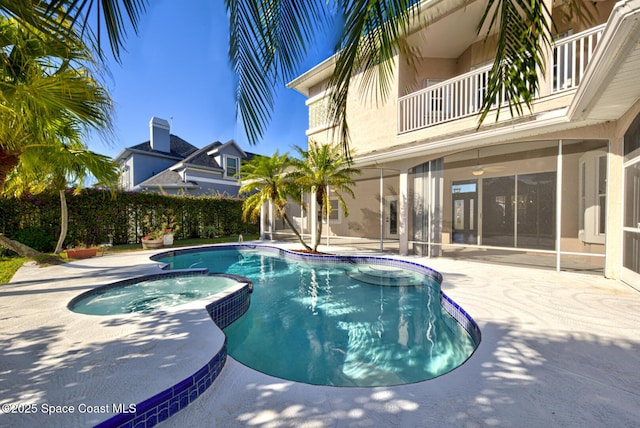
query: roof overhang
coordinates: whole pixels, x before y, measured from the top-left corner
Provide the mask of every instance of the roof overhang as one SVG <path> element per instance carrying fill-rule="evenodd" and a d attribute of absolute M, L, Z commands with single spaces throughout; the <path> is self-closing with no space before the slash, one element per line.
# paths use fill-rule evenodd
<path fill-rule="evenodd" d="M 610 121 L 619 119 L 640 97 L 640 85 L 638 81 L 640 74 L 640 0 L 622 0 L 615 5 L 590 63 L 595 66 L 588 68 L 568 111 L 568 117 L 572 120 Z"/>
<path fill-rule="evenodd" d="M 247 156 L 245 152 L 234 140 L 231 140 L 219 146 L 218 146 L 207 152 L 207 155 L 212 156 L 214 156 L 218 154 L 223 150 L 232 145 L 238 150 L 243 157 Z"/>
<path fill-rule="evenodd" d="M 354 162 L 358 167 L 386 164 L 390 162 L 403 161 L 416 158 L 416 156 L 441 156 L 443 152 L 460 150 L 508 142 L 517 139 L 529 139 L 552 132 L 565 130 L 577 126 L 569 121 L 566 114 L 567 108 L 562 108 L 532 116 L 531 120 L 523 121 L 518 117 L 507 123 L 503 122 L 497 127 L 490 126 L 483 130 L 475 131 L 471 130 L 448 136 L 439 136 L 434 140 L 419 140 L 396 146 L 392 146 L 387 149 L 371 152 L 355 157 Z M 589 123 L 581 122 L 580 127 Z"/>
<path fill-rule="evenodd" d="M 196 184 L 191 182 L 186 182 L 188 183 L 180 184 L 148 184 L 140 185 L 140 188 L 160 188 L 173 189 L 178 188 L 176 189 L 187 188 L 198 188 L 200 187 Z"/>
<path fill-rule="evenodd" d="M 425 28 L 425 21 L 429 24 L 426 28 L 431 33 L 431 27 L 439 29 L 437 35 L 432 36 L 432 40 L 445 40 L 449 42 L 463 43 L 465 48 L 470 43 L 468 39 L 477 37 L 476 26 L 484 9 L 485 0 L 470 1 L 466 0 L 424 0 L 413 6 L 420 9 L 420 14 L 413 18 L 409 32 L 413 38 Z M 303 95 L 309 97 L 311 88 L 329 79 L 332 75 L 336 65 L 337 53 L 330 57 L 301 75 L 287 84 L 287 88 L 294 89 Z M 455 20 L 461 25 L 452 26 L 448 21 L 439 23 L 435 21 L 452 13 L 459 13 L 460 17 Z M 459 49 L 441 48 L 437 52 L 454 51 L 458 53 Z M 469 33 L 469 37 L 463 37 L 461 32 Z M 473 19 L 472 24 L 467 21 Z M 438 45 L 442 45 L 441 41 Z"/>
<path fill-rule="evenodd" d="M 141 150 L 129 148 L 124 148 L 114 159 L 116 162 L 121 159 L 127 159 L 130 154 L 138 154 L 160 158 L 164 158 L 174 160 L 181 160 L 182 157 L 175 156 L 158 152 Z"/>

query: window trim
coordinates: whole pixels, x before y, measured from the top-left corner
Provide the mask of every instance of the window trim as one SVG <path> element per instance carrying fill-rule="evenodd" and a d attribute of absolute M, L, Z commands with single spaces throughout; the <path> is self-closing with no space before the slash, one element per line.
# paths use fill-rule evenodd
<path fill-rule="evenodd" d="M 237 176 L 240 172 L 240 158 L 236 156 L 228 155 L 224 155 L 225 162 L 224 169 L 224 178 L 237 180 Z M 235 166 L 236 171 L 232 174 L 229 174 L 229 164 L 228 166 L 229 159 L 235 159 L 236 163 L 236 168 Z"/>

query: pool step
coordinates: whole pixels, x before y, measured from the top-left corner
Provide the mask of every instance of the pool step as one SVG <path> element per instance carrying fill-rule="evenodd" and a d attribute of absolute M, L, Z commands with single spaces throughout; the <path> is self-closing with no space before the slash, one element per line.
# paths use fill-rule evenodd
<path fill-rule="evenodd" d="M 384 286 L 411 286 L 422 285 L 424 281 L 411 272 L 402 269 L 386 266 L 359 266 L 356 271 L 348 271 L 346 272 L 349 277 L 355 280 L 369 284 Z"/>

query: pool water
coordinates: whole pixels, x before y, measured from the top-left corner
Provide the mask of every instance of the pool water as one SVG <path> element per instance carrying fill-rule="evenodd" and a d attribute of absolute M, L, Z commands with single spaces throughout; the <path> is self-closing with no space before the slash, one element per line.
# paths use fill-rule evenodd
<path fill-rule="evenodd" d="M 145 280 L 127 285 L 106 288 L 95 293 L 91 293 L 86 297 L 73 303 L 72 308 L 74 312 L 92 315 L 109 315 L 130 313 L 134 312 L 147 311 L 174 306 L 213 295 L 237 284 L 236 280 L 224 277 L 204 275 L 176 276 L 151 280 Z"/>
<path fill-rule="evenodd" d="M 227 337 L 228 353 L 236 360 L 254 369 L 276 377 L 312 384 L 342 386 L 387 386 L 411 383 L 433 378 L 453 370 L 469 358 L 476 346 L 467 332 L 441 307 L 439 284 L 427 275 L 399 268 L 348 263 L 334 264 L 291 260 L 272 252 L 247 249 L 219 250 L 179 253 L 154 260 L 168 263 L 173 270 L 195 267 L 244 276 L 253 281 L 254 289 L 248 312 L 224 330 Z"/>

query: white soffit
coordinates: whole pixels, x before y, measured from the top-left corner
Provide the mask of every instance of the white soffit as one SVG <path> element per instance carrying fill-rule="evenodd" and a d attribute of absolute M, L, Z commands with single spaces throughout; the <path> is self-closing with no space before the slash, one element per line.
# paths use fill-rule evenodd
<path fill-rule="evenodd" d="M 618 120 L 640 97 L 640 85 L 637 81 L 640 77 L 640 0 L 618 2 L 612 12 L 592 61 L 593 67 L 589 67 L 572 103 L 568 113 L 571 120 Z"/>

